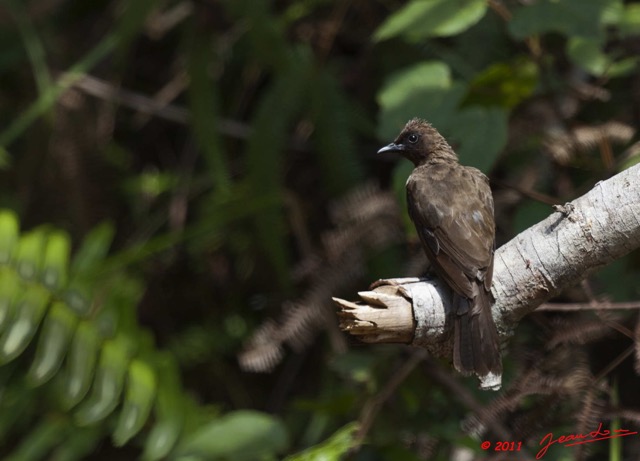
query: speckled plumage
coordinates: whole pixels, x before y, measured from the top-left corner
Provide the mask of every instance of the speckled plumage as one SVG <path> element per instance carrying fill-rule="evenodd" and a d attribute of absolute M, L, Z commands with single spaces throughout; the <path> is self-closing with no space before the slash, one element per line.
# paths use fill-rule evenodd
<path fill-rule="evenodd" d="M 454 367 L 463 374 L 474 373 L 481 377 L 491 374 L 500 375 L 502 368 L 497 331 L 491 315 L 492 296 L 491 291 L 495 242 L 495 227 L 493 211 L 493 200 L 487 177 L 476 168 L 460 165 L 454 151 L 442 136 L 428 123 L 419 119 L 410 120 L 395 141 L 380 151 L 397 151 L 414 163 L 415 167 L 407 182 L 407 200 L 410 217 L 415 225 L 424 250 L 438 276 L 444 280 L 453 291 L 454 341 Z"/>

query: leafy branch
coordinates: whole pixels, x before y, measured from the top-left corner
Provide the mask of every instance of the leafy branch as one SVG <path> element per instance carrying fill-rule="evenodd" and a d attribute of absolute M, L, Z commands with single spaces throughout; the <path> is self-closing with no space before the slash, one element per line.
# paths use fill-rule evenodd
<path fill-rule="evenodd" d="M 52 397 L 48 410 L 59 417 L 42 418 L 39 427 L 22 440 L 13 455 L 16 459 L 33 459 L 35 447 L 40 454 L 55 452 L 59 456 L 78 456 L 91 450 L 103 434 L 110 432 L 114 445 L 120 448 L 137 436 L 144 446 L 143 460 L 177 459 L 187 455 L 199 459 L 218 457 L 264 456 L 282 450 L 287 444 L 287 433 L 276 419 L 254 411 L 236 411 L 221 417 L 196 404 L 181 387 L 178 368 L 172 356 L 157 349 L 149 333 L 138 326 L 135 318 L 136 306 L 142 294 L 142 285 L 127 273 L 106 271 L 104 261 L 114 232 L 109 225 L 100 226 L 90 233 L 74 257 L 70 258 L 70 239 L 65 232 L 44 226 L 20 234 L 17 216 L 12 211 L 0 211 L 0 373 L 5 391 L 24 383 L 21 373 L 11 373 L 11 364 L 29 360 L 31 343 L 37 343 L 25 378 L 27 386 L 35 391 L 46 387 L 45 395 Z M 7 426 L 23 417 L 25 412 L 16 412 L 12 400 L 0 402 L 2 426 Z M 94 434 L 90 441 L 76 446 L 79 438 L 87 439 L 88 434 Z M 68 441 L 54 451 L 61 438 Z M 251 429 L 238 432 L 239 427 Z"/>

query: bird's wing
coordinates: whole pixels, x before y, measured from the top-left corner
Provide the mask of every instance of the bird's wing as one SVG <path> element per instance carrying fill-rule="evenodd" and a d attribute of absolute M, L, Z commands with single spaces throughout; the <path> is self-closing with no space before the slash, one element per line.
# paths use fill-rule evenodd
<path fill-rule="evenodd" d="M 407 183 L 407 197 L 409 213 L 415 225 L 426 253 L 439 275 L 458 293 L 470 299 L 476 296 L 479 283 L 484 284 L 486 291 L 490 289 L 492 272 L 495 228 L 493 212 L 493 201 L 487 178 L 478 170 L 459 166 L 433 172 L 433 168 L 420 167 L 413 172 Z"/>

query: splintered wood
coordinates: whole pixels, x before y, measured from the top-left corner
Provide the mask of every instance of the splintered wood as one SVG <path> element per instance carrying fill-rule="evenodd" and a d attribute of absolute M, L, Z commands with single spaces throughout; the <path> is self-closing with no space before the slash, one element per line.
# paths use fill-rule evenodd
<path fill-rule="evenodd" d="M 375 288 L 371 291 L 358 292 L 363 301 L 354 302 L 336 298 L 332 298 L 339 308 L 338 313 L 339 325 L 342 330 L 356 337 L 366 343 L 401 343 L 408 344 L 412 342 L 415 329 L 412 304 L 404 295 L 400 286 L 384 285 Z"/>

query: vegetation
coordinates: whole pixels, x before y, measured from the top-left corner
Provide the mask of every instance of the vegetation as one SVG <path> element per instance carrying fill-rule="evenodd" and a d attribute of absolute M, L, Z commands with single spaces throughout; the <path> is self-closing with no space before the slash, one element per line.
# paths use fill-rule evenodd
<path fill-rule="evenodd" d="M 640 420 L 638 322 L 640 262 L 636 251 L 563 293 L 556 303 L 580 303 L 578 312 L 537 312 L 520 325 L 506 351 L 505 390 L 491 395 L 418 349 L 356 346 L 338 330 L 331 296 L 349 297 L 376 278 L 420 275 L 427 267 L 402 203 L 404 182 L 411 168 L 407 162 L 374 155 L 414 115 L 429 119 L 454 145 L 463 163 L 480 167 L 492 179 L 501 244 L 602 180 L 640 160 L 635 126 L 640 123 L 640 5 L 622 0 L 416 0 L 402 1 L 252 0 L 106 0 L 74 2 L 4 0 L 1 5 L 0 238 L 0 454 L 6 460 L 171 460 L 266 459 L 447 460 L 467 451 L 473 459 L 495 454 L 496 441 L 515 442 L 523 459 L 533 459 L 545 434 L 588 433 L 602 427 L 634 429 Z M 639 449 L 628 438 L 567 447 L 551 446 L 544 459 L 634 459 Z M 600 309 L 606 304 L 625 301 L 627 310 Z"/>

